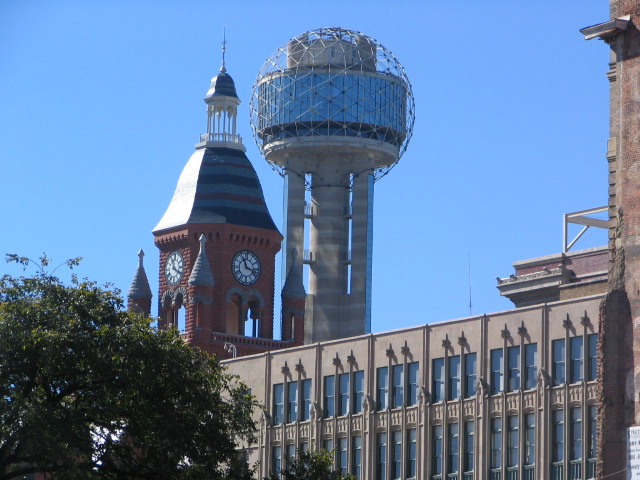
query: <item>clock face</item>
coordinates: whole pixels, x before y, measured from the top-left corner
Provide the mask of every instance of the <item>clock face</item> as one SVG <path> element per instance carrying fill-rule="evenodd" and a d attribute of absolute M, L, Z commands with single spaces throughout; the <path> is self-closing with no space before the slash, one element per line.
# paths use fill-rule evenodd
<path fill-rule="evenodd" d="M 258 279 L 261 272 L 261 265 L 259 259 L 253 252 L 246 250 L 242 250 L 235 255 L 232 261 L 232 272 L 237 281 L 243 285 L 253 285 Z"/>
<path fill-rule="evenodd" d="M 176 285 L 180 280 L 184 272 L 184 263 L 182 254 L 178 251 L 173 251 L 175 252 L 171 252 L 167 258 L 164 271 L 166 280 L 169 285 Z"/>

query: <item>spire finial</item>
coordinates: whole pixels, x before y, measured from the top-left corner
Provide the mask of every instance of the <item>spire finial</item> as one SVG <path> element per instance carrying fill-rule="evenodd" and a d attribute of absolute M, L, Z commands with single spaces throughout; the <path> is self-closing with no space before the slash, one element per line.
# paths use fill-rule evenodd
<path fill-rule="evenodd" d="M 226 48 L 226 25 L 224 25 L 223 27 L 223 31 L 222 52 L 222 65 L 220 71 L 222 72 L 226 72 L 225 58 Z"/>
<path fill-rule="evenodd" d="M 141 248 L 138 253 L 139 261 L 139 266 L 142 267 L 143 265 L 144 252 Z"/>

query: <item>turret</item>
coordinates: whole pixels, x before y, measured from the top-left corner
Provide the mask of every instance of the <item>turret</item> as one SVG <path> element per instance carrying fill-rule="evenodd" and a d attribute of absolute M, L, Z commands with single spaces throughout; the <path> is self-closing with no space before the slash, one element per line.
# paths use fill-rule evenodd
<path fill-rule="evenodd" d="M 153 297 L 143 263 L 144 253 L 142 249 L 138 252 L 139 262 L 127 295 L 127 305 L 129 310 L 140 312 L 148 316 L 151 311 L 151 301 Z"/>

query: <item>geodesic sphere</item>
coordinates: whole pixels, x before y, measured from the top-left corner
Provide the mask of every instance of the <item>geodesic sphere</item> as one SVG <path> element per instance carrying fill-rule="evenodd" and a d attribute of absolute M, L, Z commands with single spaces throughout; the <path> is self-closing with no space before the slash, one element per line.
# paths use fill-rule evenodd
<path fill-rule="evenodd" d="M 257 145 L 268 160 L 270 152 L 280 148 L 287 148 L 303 137 L 313 137 L 316 142 L 325 138 L 327 146 L 345 145 L 356 138 L 365 142 L 385 143 L 387 149 L 393 152 L 393 161 L 376 171 L 376 178 L 384 175 L 403 154 L 411 137 L 414 120 L 414 102 L 411 85 L 404 69 L 391 52 L 375 40 L 359 32 L 338 28 L 324 28 L 307 32 L 292 39 L 278 49 L 264 64 L 254 85 L 250 104 L 252 129 Z"/>

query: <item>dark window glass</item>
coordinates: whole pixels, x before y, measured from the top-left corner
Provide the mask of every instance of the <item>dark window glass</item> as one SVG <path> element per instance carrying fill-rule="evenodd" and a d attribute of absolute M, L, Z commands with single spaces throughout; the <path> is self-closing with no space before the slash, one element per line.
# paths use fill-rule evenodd
<path fill-rule="evenodd" d="M 349 413 L 349 392 L 350 394 L 349 385 L 349 373 L 339 374 L 339 391 L 338 393 L 339 397 L 338 406 L 339 410 L 338 415 L 342 416 Z"/>
<path fill-rule="evenodd" d="M 519 420 L 518 416 L 513 415 L 507 417 L 507 454 L 506 458 L 507 462 L 507 467 L 516 467 L 519 463 L 519 423 L 518 425 Z"/>
<path fill-rule="evenodd" d="M 492 469 L 501 468 L 502 464 L 502 418 L 496 417 L 491 419 L 491 441 L 490 464 Z"/>
<path fill-rule="evenodd" d="M 503 355 L 503 349 L 501 348 L 499 349 L 491 350 L 491 393 L 493 394 L 498 393 L 503 391 L 503 374 L 504 370 Z"/>
<path fill-rule="evenodd" d="M 450 400 L 457 399 L 460 397 L 461 369 L 460 356 L 450 356 L 449 359 L 448 398 Z"/>
<path fill-rule="evenodd" d="M 333 440 L 331 439 L 325 439 L 323 443 L 323 449 L 329 452 L 331 452 L 333 449 Z"/>
<path fill-rule="evenodd" d="M 524 366 L 525 372 L 525 389 L 532 389 L 536 387 L 537 377 L 537 344 L 533 343 L 525 345 L 525 362 Z"/>
<path fill-rule="evenodd" d="M 448 464 L 447 469 L 448 473 L 458 473 L 459 457 L 459 423 L 452 423 L 448 425 Z"/>
<path fill-rule="evenodd" d="M 377 398 L 378 410 L 382 410 L 387 408 L 388 404 L 388 367 L 381 367 L 377 369 Z"/>
<path fill-rule="evenodd" d="M 589 459 L 595 459 L 597 456 L 597 405 L 588 405 L 588 412 L 589 429 L 588 433 L 589 437 L 588 454 Z"/>
<path fill-rule="evenodd" d="M 564 410 L 554 410 L 552 413 L 552 462 L 560 462 L 564 460 Z"/>
<path fill-rule="evenodd" d="M 403 396 L 404 390 L 404 376 L 403 365 L 393 365 L 392 368 L 392 408 L 400 407 L 404 405 L 404 400 Z"/>
<path fill-rule="evenodd" d="M 524 465 L 535 465 L 535 413 L 528 413 L 524 415 L 525 424 L 524 422 L 525 434 L 524 439 L 525 443 L 524 448 L 525 448 L 524 455 Z"/>
<path fill-rule="evenodd" d="M 352 439 L 352 462 L 351 473 L 359 480 L 362 478 L 362 440 L 361 436 L 353 436 Z"/>
<path fill-rule="evenodd" d="M 512 347 L 508 347 L 507 351 L 508 357 L 508 392 L 519 390 L 520 386 L 520 346 L 514 346 Z"/>
<path fill-rule="evenodd" d="M 408 374 L 408 392 L 407 405 L 409 406 L 414 405 L 418 403 L 419 381 L 418 373 L 419 373 L 419 362 L 413 362 L 407 364 Z"/>
<path fill-rule="evenodd" d="M 298 385 L 297 380 L 293 382 L 289 382 L 287 385 L 288 392 L 287 393 L 287 422 L 290 423 L 294 422 L 298 420 Z"/>
<path fill-rule="evenodd" d="M 302 421 L 308 420 L 310 418 L 311 404 L 311 379 L 306 379 L 301 381 L 302 392 L 302 404 L 301 415 L 300 417 Z"/>
<path fill-rule="evenodd" d="M 588 337 L 588 363 L 587 380 L 591 381 L 597 379 L 597 348 L 598 334 L 589 334 Z"/>
<path fill-rule="evenodd" d="M 334 375 L 324 376 L 324 408 L 325 418 L 332 417 L 335 415 L 335 379 Z"/>
<path fill-rule="evenodd" d="M 393 443 L 391 453 L 391 474 L 390 478 L 394 480 L 400 480 L 402 473 L 402 431 L 392 431 L 392 439 Z"/>
<path fill-rule="evenodd" d="M 364 371 L 357 371 L 353 373 L 353 413 L 361 413 L 363 409 L 364 395 Z"/>
<path fill-rule="evenodd" d="M 433 402 L 438 402 L 444 400 L 444 358 L 437 358 L 432 360 L 433 366 L 433 385 L 432 390 Z"/>
<path fill-rule="evenodd" d="M 468 421 L 465 423 L 464 456 L 464 472 L 470 472 L 474 470 L 474 446 L 475 426 L 474 421 Z"/>
<path fill-rule="evenodd" d="M 566 340 L 562 339 L 552 341 L 552 367 L 553 385 L 559 385 L 565 383 L 565 341 Z"/>
<path fill-rule="evenodd" d="M 348 448 L 347 444 L 348 440 L 345 436 L 338 439 L 338 447 L 337 458 L 338 462 L 337 466 L 337 470 L 343 473 L 347 473 L 348 459 Z"/>
<path fill-rule="evenodd" d="M 272 451 L 272 472 L 276 474 L 280 474 L 282 467 L 282 448 L 279 446 L 275 446 Z"/>
<path fill-rule="evenodd" d="M 472 396 L 476 394 L 477 374 L 477 353 L 469 353 L 464 356 L 465 360 L 465 389 L 464 396 L 467 398 Z"/>
<path fill-rule="evenodd" d="M 386 466 L 387 444 L 387 439 L 385 433 L 378 433 L 377 436 L 377 450 L 376 459 L 377 463 L 376 468 L 376 480 L 386 480 Z"/>
<path fill-rule="evenodd" d="M 416 458 L 417 453 L 416 440 L 416 429 L 408 429 L 407 432 L 406 457 L 406 475 L 405 475 L 407 479 L 414 479 L 416 476 Z"/>
<path fill-rule="evenodd" d="M 583 372 L 584 359 L 583 336 L 573 337 L 570 340 L 570 383 L 575 383 L 583 381 L 584 377 Z"/>
<path fill-rule="evenodd" d="M 443 442 L 443 438 L 442 425 L 433 425 L 432 437 L 433 435 L 432 442 L 433 446 L 432 453 L 432 475 L 441 475 L 442 473 Z"/>
<path fill-rule="evenodd" d="M 284 419 L 284 384 L 275 384 L 273 387 L 273 413 L 272 417 L 275 425 L 283 423 Z"/>
<path fill-rule="evenodd" d="M 570 410 L 571 420 L 570 443 L 569 448 L 570 456 L 569 460 L 580 460 L 582 457 L 582 408 L 577 407 Z"/>
<path fill-rule="evenodd" d="M 294 444 L 287 444 L 286 447 L 286 460 L 287 466 L 289 465 L 290 461 L 294 459 L 296 455 L 296 449 Z"/>

